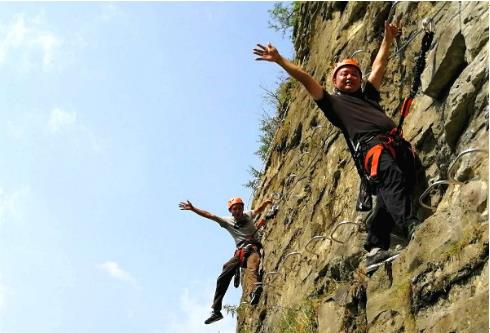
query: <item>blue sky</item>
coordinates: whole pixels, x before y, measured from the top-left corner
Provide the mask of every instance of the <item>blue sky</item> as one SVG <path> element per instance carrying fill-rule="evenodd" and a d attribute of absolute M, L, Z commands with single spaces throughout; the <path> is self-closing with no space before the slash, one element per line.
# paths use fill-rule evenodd
<path fill-rule="evenodd" d="M 223 264 L 232 254 L 234 247 L 232 238 L 215 223 L 178 209 L 179 201 L 189 199 L 197 206 L 220 215 L 227 215 L 225 203 L 232 196 L 242 196 L 248 202 L 251 192 L 243 186 L 250 178 L 248 166 L 261 167 L 256 155 L 259 121 L 266 106 L 260 86 L 273 89 L 282 73 L 278 66 L 255 62 L 251 51 L 257 42 L 273 42 L 287 56 L 291 57 L 293 47 L 288 39 L 268 28 L 270 2 L 116 3 L 0 3 L 0 209 L 0 333 L 125 333 L 234 332 L 234 319 L 230 318 L 206 327 L 201 323 L 209 313 L 216 278 Z M 240 292 L 230 289 L 223 303 L 237 305 Z"/>

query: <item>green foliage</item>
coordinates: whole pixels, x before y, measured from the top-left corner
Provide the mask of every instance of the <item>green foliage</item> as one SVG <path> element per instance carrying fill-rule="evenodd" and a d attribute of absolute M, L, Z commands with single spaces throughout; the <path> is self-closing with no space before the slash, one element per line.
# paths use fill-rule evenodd
<path fill-rule="evenodd" d="M 270 154 L 274 137 L 277 130 L 286 111 L 289 100 L 289 92 L 292 86 L 292 80 L 286 80 L 281 83 L 275 93 L 264 88 L 265 93 L 264 98 L 265 104 L 274 111 L 270 112 L 264 111 L 260 120 L 259 127 L 260 132 L 259 137 L 259 146 L 255 154 L 259 156 L 263 164 L 266 164 Z M 253 179 L 243 185 L 256 191 L 260 183 L 263 172 L 249 166 L 249 172 Z"/>
<path fill-rule="evenodd" d="M 249 174 L 251 175 L 252 179 L 247 182 L 244 186 L 250 188 L 254 191 L 256 191 L 257 190 L 259 185 L 260 185 L 260 181 L 263 174 L 262 172 L 250 166 L 249 167 Z"/>
<path fill-rule="evenodd" d="M 259 149 L 255 152 L 260 158 L 263 163 L 267 161 L 269 154 L 270 148 L 279 122 L 277 116 L 271 116 L 264 112 L 260 121 L 259 129 L 261 133 L 259 136 Z"/>
<path fill-rule="evenodd" d="M 259 128 L 261 132 L 259 136 L 259 147 L 256 153 L 261 159 L 263 163 L 266 163 L 270 152 L 272 142 L 275 134 L 280 124 L 280 120 L 284 115 L 287 109 L 287 105 L 289 101 L 289 93 L 291 86 L 291 80 L 286 80 L 281 83 L 275 93 L 263 88 L 265 92 L 264 98 L 265 102 L 274 110 L 272 115 L 265 110 L 260 121 Z"/>
<path fill-rule="evenodd" d="M 278 323 L 277 332 L 286 333 L 317 333 L 317 324 L 316 317 L 317 317 L 314 305 L 312 301 L 306 301 L 300 305 L 298 309 L 286 309 L 282 315 L 280 320 Z"/>
<path fill-rule="evenodd" d="M 229 305 L 227 304 L 223 306 L 224 311 L 228 314 L 231 314 L 232 317 L 234 317 L 238 310 L 238 306 L 234 305 Z"/>
<path fill-rule="evenodd" d="M 259 136 L 259 148 L 255 153 L 259 156 L 263 164 L 266 164 L 270 154 L 274 136 L 282 118 L 287 110 L 289 99 L 289 92 L 294 82 L 290 79 L 287 80 L 283 79 L 275 93 L 264 88 L 266 93 L 264 97 L 266 104 L 273 109 L 272 114 L 266 111 L 264 111 L 260 120 L 259 127 L 261 133 Z M 278 31 L 282 31 L 283 35 L 292 30 L 297 23 L 299 10 L 300 2 L 296 1 L 294 2 L 278 2 L 274 3 L 273 8 L 269 10 L 271 20 L 269 20 L 269 27 Z M 256 191 L 260 183 L 263 172 L 249 166 L 249 172 L 252 179 L 243 185 Z"/>
<path fill-rule="evenodd" d="M 271 18 L 268 22 L 270 28 L 274 29 L 276 31 L 281 31 L 284 37 L 286 33 L 290 34 L 292 29 L 295 25 L 297 23 L 298 17 L 299 1 L 293 2 L 278 2 L 274 3 L 273 8 L 269 10 L 270 18 Z"/>

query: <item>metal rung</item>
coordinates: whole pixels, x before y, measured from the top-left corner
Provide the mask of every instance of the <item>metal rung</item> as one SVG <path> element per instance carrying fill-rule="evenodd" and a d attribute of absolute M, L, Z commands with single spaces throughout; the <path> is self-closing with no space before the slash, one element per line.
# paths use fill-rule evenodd
<path fill-rule="evenodd" d="M 291 252 L 286 255 L 283 260 L 283 264 L 289 257 L 296 255 L 301 255 L 301 252 L 295 251 L 293 252 Z"/>
<path fill-rule="evenodd" d="M 368 51 L 361 49 L 359 49 L 355 51 L 350 55 L 349 59 L 350 58 L 354 58 L 354 56 L 360 53 L 369 53 Z"/>
<path fill-rule="evenodd" d="M 281 265 L 285 265 L 284 264 L 287 260 L 289 258 L 296 255 L 303 255 L 299 252 L 295 251 L 296 252 L 291 252 L 286 255 L 283 260 L 281 264 Z"/>
<path fill-rule="evenodd" d="M 308 249 L 308 245 L 312 243 L 313 241 L 317 241 L 322 240 L 326 238 L 329 239 L 326 235 L 318 235 L 313 237 L 306 243 L 305 248 L 306 251 L 316 255 L 316 253 Z"/>
<path fill-rule="evenodd" d="M 268 272 L 264 274 L 263 281 L 265 281 L 267 277 L 272 275 L 276 275 L 281 274 L 277 271 L 270 271 L 272 272 Z"/>
<path fill-rule="evenodd" d="M 438 180 L 433 183 L 423 192 L 419 198 L 420 205 L 428 209 L 435 210 L 436 207 L 429 206 L 424 203 L 424 200 L 434 187 L 440 185 L 465 184 L 457 180 L 451 175 L 454 168 L 458 160 L 463 156 L 472 153 L 479 152 L 483 152 L 488 153 L 488 149 L 476 148 L 470 148 L 461 152 L 449 166 L 448 171 L 449 180 Z"/>
<path fill-rule="evenodd" d="M 488 153 L 488 150 L 480 148 L 470 148 L 461 152 L 450 165 L 448 171 L 448 177 L 456 182 L 461 183 L 459 182 L 451 176 L 452 172 L 453 169 L 459 159 L 463 156 L 467 154 L 478 152 L 484 152 Z"/>
<path fill-rule="evenodd" d="M 282 197 L 282 193 L 278 192 L 273 192 L 272 194 L 272 198 L 279 201 Z"/>
<path fill-rule="evenodd" d="M 353 225 L 359 226 L 361 224 L 357 223 L 348 221 L 343 221 L 345 222 L 341 222 L 335 226 L 330 235 L 330 239 L 334 241 L 342 244 L 346 243 L 337 239 L 333 236 L 337 229 L 342 225 L 352 224 Z"/>
<path fill-rule="evenodd" d="M 389 22 L 390 24 L 392 20 L 395 12 L 395 7 L 398 5 L 400 1 L 394 1 L 391 7 L 388 15 L 388 19 L 387 19 Z"/>
<path fill-rule="evenodd" d="M 425 198 L 435 186 L 444 185 L 442 184 L 446 185 L 455 184 L 455 183 L 460 184 L 460 182 L 456 182 L 449 180 L 439 180 L 430 185 L 422 194 L 419 199 L 419 201 L 420 205 L 428 209 L 434 210 L 437 208 L 435 207 L 429 206 L 424 203 L 423 201 Z"/>

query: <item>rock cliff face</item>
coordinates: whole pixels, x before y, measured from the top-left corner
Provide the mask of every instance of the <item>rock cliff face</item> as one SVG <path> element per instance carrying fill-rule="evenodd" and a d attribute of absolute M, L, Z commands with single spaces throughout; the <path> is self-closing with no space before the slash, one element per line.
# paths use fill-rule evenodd
<path fill-rule="evenodd" d="M 393 9 L 393 15 L 402 19 L 402 35 L 392 53 L 381 90 L 384 109 L 397 123 L 401 101 L 408 95 L 422 35 L 422 19 L 432 18 L 435 37 L 427 58 L 427 65 L 422 77 L 422 88 L 405 123 L 404 135 L 416 148 L 421 163 L 414 203 L 415 213 L 422 221 L 408 245 L 394 237 L 393 242 L 404 247 L 399 257 L 390 265 L 381 266 L 372 276 L 367 276 L 363 268 L 364 215 L 354 210 L 360 180 L 341 132 L 330 124 L 299 83 L 289 81 L 282 87 L 287 97 L 278 113 L 280 124 L 275 134 L 260 186 L 253 197 L 256 203 L 273 194 L 279 207 L 278 215 L 270 222 L 262 238 L 266 255 L 264 261 L 264 292 L 258 306 L 241 305 L 238 310 L 238 332 L 445 332 L 486 332 L 488 328 L 488 152 L 476 151 L 458 156 L 469 148 L 488 149 L 488 2 L 399 2 Z M 308 2 L 300 4 L 294 35 L 297 61 L 331 91 L 330 72 L 337 60 L 354 54 L 367 74 L 381 42 L 384 22 L 393 6 L 391 2 Z M 424 199 L 425 209 L 417 200 L 434 181 L 450 179 L 450 185 L 434 185 Z"/>

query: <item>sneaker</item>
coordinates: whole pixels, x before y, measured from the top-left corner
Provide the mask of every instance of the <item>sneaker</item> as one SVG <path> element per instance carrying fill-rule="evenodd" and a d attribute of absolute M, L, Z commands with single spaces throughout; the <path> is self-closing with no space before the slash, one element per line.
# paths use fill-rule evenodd
<path fill-rule="evenodd" d="M 263 290 L 263 287 L 260 285 L 258 285 L 255 289 L 250 295 L 250 303 L 251 305 L 255 305 L 258 304 L 261 294 Z"/>
<path fill-rule="evenodd" d="M 205 320 L 204 324 L 209 324 L 217 321 L 223 319 L 223 316 L 220 311 L 213 310 L 209 318 Z"/>
<path fill-rule="evenodd" d="M 390 262 L 394 260 L 399 254 L 398 252 L 391 250 L 383 250 L 379 248 L 373 248 L 368 254 L 366 258 L 366 268 L 368 272 L 373 271 L 384 263 Z"/>

